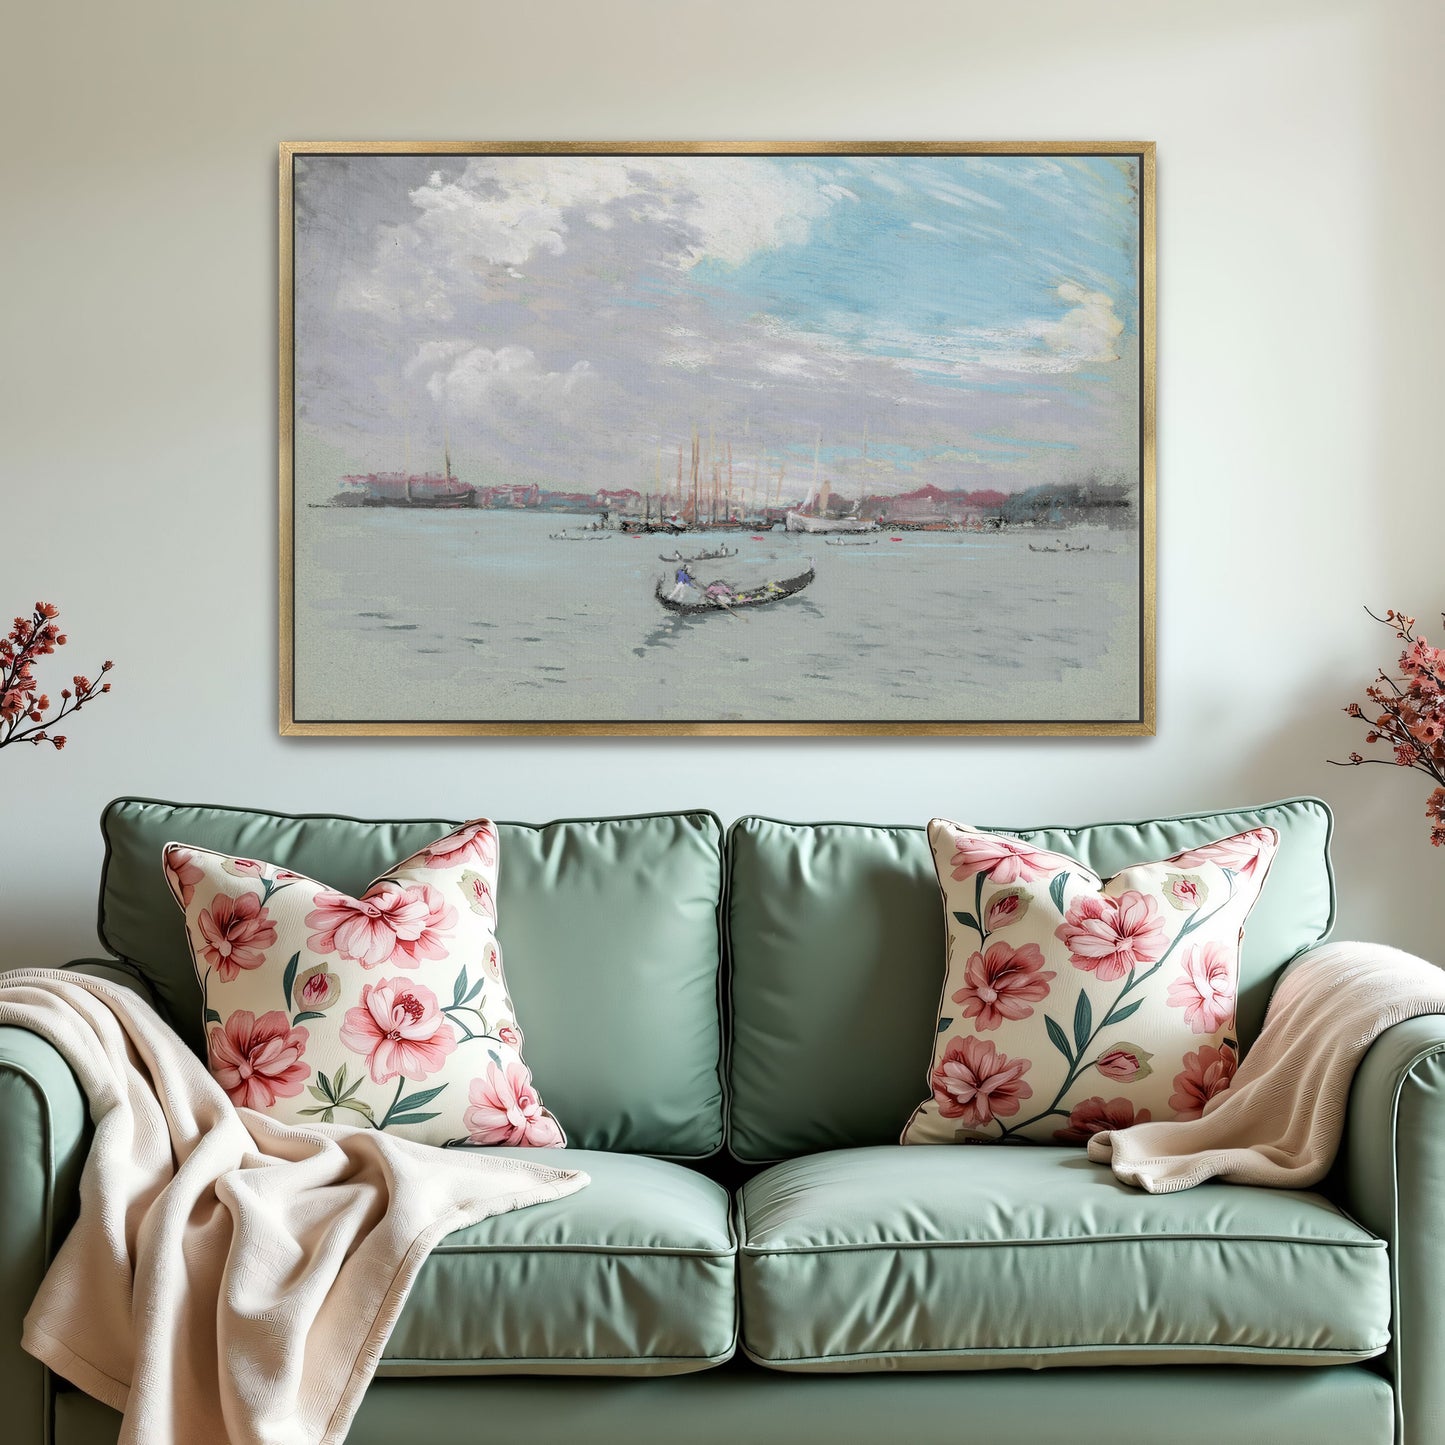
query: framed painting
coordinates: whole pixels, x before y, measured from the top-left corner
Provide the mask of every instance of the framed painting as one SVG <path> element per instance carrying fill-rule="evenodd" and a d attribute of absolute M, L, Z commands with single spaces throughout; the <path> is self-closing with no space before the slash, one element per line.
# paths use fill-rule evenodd
<path fill-rule="evenodd" d="M 1154 732 L 1154 153 L 1152 143 L 906 144 L 527 144 L 284 143 L 280 170 L 280 712 L 285 734 L 613 733 L 1146 734 Z"/>

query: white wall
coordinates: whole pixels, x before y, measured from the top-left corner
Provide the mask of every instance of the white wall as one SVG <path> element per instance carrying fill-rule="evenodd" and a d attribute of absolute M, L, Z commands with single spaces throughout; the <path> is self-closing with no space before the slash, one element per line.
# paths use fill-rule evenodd
<path fill-rule="evenodd" d="M 64 605 L 67 673 L 114 656 L 116 692 L 75 721 L 64 755 L 8 749 L 0 758 L 0 964 L 52 963 L 92 949 L 100 806 L 120 792 L 311 810 L 527 817 L 706 805 L 719 811 L 920 822 L 936 811 L 996 823 L 1090 821 L 1320 792 L 1338 809 L 1343 931 L 1431 950 L 1444 858 L 1426 843 L 1423 778 L 1325 766 L 1359 741 L 1338 708 L 1388 650 L 1359 606 L 1445 607 L 1439 559 L 1439 345 L 1445 330 L 1443 142 L 1445 10 L 1431 0 L 1059 1 L 1005 5 L 995 0 L 551 0 L 545 5 L 376 0 L 71 2 L 11 9 L 1 83 L 0 224 L 4 330 L 0 356 L 0 615 L 42 596 Z M 281 740 L 275 727 L 275 145 L 281 139 L 741 138 L 1154 139 L 1159 143 L 1160 728 L 1152 741 L 854 740 Z"/>

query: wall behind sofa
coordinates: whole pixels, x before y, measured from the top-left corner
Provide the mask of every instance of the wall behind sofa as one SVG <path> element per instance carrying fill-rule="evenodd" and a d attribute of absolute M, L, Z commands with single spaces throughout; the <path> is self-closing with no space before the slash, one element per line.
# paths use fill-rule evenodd
<path fill-rule="evenodd" d="M 64 605 L 70 670 L 116 658 L 115 693 L 76 722 L 64 755 L 10 749 L 0 759 L 0 965 L 49 964 L 92 949 L 99 808 L 118 792 L 366 814 L 483 812 L 519 819 L 700 805 L 738 813 L 921 822 L 933 813 L 1014 824 L 1124 817 L 1318 792 L 1338 809 L 1343 935 L 1377 935 L 1425 952 L 1435 949 L 1444 858 L 1426 843 L 1422 778 L 1325 766 L 1359 741 L 1337 708 L 1388 649 L 1359 606 L 1445 607 L 1439 560 L 1439 343 L 1445 328 L 1443 94 L 1433 68 L 1445 42 L 1445 11 L 1430 0 L 1219 0 L 1208 6 L 1157 0 L 891 0 L 553 0 L 547 5 L 371 0 L 131 0 L 127 5 L 63 2 L 12 9 L 0 79 L 4 332 L 0 355 L 0 613 L 42 596 Z M 1159 735 L 1132 741 L 848 740 L 281 740 L 275 724 L 275 145 L 282 138 L 1151 138 L 1159 143 Z"/>

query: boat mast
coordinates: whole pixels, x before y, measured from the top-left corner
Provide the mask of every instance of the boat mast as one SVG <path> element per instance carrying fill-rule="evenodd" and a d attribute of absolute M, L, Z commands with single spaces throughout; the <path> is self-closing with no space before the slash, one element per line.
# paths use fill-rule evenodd
<path fill-rule="evenodd" d="M 726 444 L 727 468 L 727 483 L 726 516 L 727 520 L 731 520 L 733 513 L 734 474 L 730 439 Z"/>
<path fill-rule="evenodd" d="M 699 483 L 700 437 L 696 425 L 693 430 L 692 445 L 691 479 L 692 487 L 691 524 L 695 527 L 700 523 L 699 504 Z"/>

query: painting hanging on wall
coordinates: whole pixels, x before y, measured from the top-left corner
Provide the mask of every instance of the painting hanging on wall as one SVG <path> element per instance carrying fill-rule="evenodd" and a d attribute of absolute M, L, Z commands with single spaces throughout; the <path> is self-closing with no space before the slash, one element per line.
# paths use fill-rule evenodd
<path fill-rule="evenodd" d="M 1153 148 L 1151 144 L 529 145 L 286 143 L 281 149 L 281 731 L 289 733 L 1152 733 L 1154 725 Z"/>

